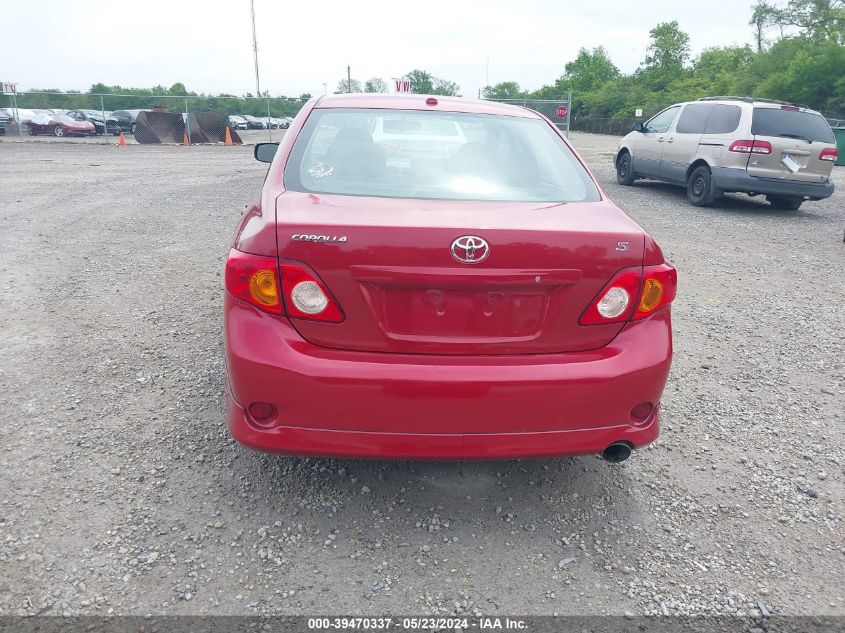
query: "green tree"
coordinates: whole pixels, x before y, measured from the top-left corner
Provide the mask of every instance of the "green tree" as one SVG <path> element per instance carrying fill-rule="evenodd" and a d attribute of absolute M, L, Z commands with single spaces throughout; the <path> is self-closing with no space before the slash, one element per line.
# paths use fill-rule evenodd
<path fill-rule="evenodd" d="M 700 85 L 703 93 L 711 95 L 733 94 L 737 92 L 737 78 L 745 72 L 755 55 L 749 45 L 706 49 L 693 64 L 694 76 Z"/>
<path fill-rule="evenodd" d="M 443 79 L 435 78 L 433 89 L 430 94 L 445 96 L 459 96 L 460 87 L 457 83 Z"/>
<path fill-rule="evenodd" d="M 508 81 L 499 83 L 493 86 L 487 86 L 483 88 L 482 95 L 484 99 L 519 99 L 524 97 L 527 93 L 521 90 L 519 84 L 514 81 Z"/>
<path fill-rule="evenodd" d="M 411 92 L 418 94 L 433 94 L 434 86 L 435 77 L 431 74 L 423 70 L 415 69 L 406 74 L 406 76 L 410 82 Z"/>
<path fill-rule="evenodd" d="M 749 24 L 754 27 L 754 32 L 757 52 L 762 51 L 765 43 L 765 29 L 773 23 L 773 15 L 776 9 L 765 0 L 758 0 L 754 6 Z"/>
<path fill-rule="evenodd" d="M 752 15 L 752 24 L 758 23 L 761 29 L 771 25 L 781 28 L 797 28 L 800 35 L 811 39 L 822 40 L 831 40 L 841 44 L 845 42 L 845 0 L 788 0 L 785 6 L 781 6 L 769 0 L 759 0 Z"/>
<path fill-rule="evenodd" d="M 669 72 L 680 71 L 689 60 L 690 52 L 689 35 L 680 30 L 677 20 L 659 24 L 650 31 L 651 42 L 648 48 L 645 63 L 646 68 L 654 68 Z"/>
<path fill-rule="evenodd" d="M 367 80 L 364 85 L 364 91 L 368 93 L 384 93 L 388 92 L 388 84 L 381 78 L 376 77 Z"/>
<path fill-rule="evenodd" d="M 335 94 L 348 93 L 359 93 L 363 92 L 360 80 L 354 79 L 348 80 L 343 78 L 338 84 Z"/>
<path fill-rule="evenodd" d="M 176 82 L 168 90 L 169 94 L 173 95 L 184 96 L 188 95 L 188 92 L 184 84 L 180 82 Z"/>
<path fill-rule="evenodd" d="M 563 79 L 572 91 L 580 93 L 594 90 L 599 88 L 607 82 L 617 78 L 620 74 L 619 70 L 613 63 L 604 47 L 598 46 L 591 51 L 585 48 L 580 48 L 576 59 L 566 64 Z"/>
<path fill-rule="evenodd" d="M 410 82 L 411 92 L 417 94 L 430 94 L 446 96 L 459 96 L 460 87 L 454 82 L 436 77 L 425 70 L 415 69 L 405 75 Z"/>

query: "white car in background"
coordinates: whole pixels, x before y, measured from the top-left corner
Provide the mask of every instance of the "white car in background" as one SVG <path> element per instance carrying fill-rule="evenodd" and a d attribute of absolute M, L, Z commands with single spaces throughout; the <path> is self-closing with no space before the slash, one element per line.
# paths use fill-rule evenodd
<path fill-rule="evenodd" d="M 40 113 L 47 112 L 46 110 L 17 108 L 17 109 L 9 107 L 10 108 L 3 108 L 0 113 L 9 119 L 21 123 L 25 123 L 31 120 Z"/>
<path fill-rule="evenodd" d="M 243 130 L 248 129 L 248 124 L 246 120 L 242 117 L 238 115 L 229 115 L 228 118 L 232 128 L 238 130 L 238 129 Z"/>

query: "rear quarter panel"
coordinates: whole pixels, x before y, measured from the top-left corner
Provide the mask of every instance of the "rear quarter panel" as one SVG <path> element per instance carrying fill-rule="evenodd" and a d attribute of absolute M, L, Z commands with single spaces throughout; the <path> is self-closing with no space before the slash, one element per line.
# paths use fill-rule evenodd
<path fill-rule="evenodd" d="M 735 140 L 752 140 L 751 130 L 752 107 L 741 107 L 742 112 L 737 129 L 733 132 L 721 134 L 702 134 L 699 143 L 697 158 L 705 160 L 711 167 L 739 169 L 745 170 L 748 163 L 749 155 L 735 152 L 729 152 L 728 149 Z"/>

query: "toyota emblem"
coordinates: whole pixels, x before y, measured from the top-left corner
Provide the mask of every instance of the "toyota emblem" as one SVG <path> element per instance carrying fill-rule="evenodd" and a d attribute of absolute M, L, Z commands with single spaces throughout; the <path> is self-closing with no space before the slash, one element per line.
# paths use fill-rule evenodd
<path fill-rule="evenodd" d="M 478 263 L 484 260 L 488 257 L 490 249 L 486 240 L 476 236 L 467 235 L 459 237 L 452 242 L 450 251 L 453 257 L 458 261 L 463 263 L 472 264 Z"/>

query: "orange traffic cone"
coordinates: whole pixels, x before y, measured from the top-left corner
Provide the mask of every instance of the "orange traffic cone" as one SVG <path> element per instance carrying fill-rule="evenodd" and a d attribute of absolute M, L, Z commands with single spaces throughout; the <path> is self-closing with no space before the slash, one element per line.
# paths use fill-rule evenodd
<path fill-rule="evenodd" d="M 227 126 L 225 130 L 225 138 L 224 145 L 229 146 L 233 145 L 231 135 L 230 128 Z"/>
<path fill-rule="evenodd" d="M 187 132 L 185 132 L 183 138 L 183 145 L 186 146 L 190 145 L 189 136 L 188 138 Z"/>
<path fill-rule="evenodd" d="M 119 137 L 118 146 L 121 147 L 126 146 L 126 141 L 123 132 L 121 131 L 119 135 Z"/>

